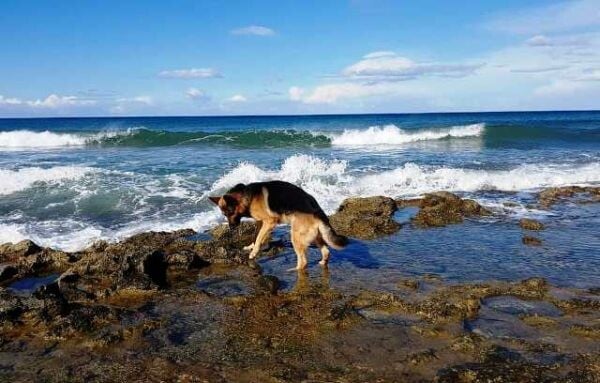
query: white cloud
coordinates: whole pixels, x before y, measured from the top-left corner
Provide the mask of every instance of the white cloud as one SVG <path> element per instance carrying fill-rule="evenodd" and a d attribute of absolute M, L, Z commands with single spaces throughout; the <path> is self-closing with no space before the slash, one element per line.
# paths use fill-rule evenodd
<path fill-rule="evenodd" d="M 16 98 L 6 98 L 0 95 L 0 106 L 18 106 L 43 109 L 55 109 L 65 107 L 73 107 L 91 105 L 97 103 L 93 100 L 82 99 L 75 96 L 61 96 L 54 94 L 49 94 L 45 99 L 27 100 L 23 100 Z"/>
<path fill-rule="evenodd" d="M 550 66 L 552 65 L 548 66 L 536 66 L 528 67 L 514 68 L 510 69 L 511 72 L 518 73 L 529 73 L 527 74 L 536 73 L 542 73 L 561 70 L 569 68 L 569 66 L 565 65 L 558 65 Z"/>
<path fill-rule="evenodd" d="M 20 99 L 16 98 L 6 98 L 2 95 L 0 95 L 0 105 L 18 105 L 22 104 L 22 101 Z"/>
<path fill-rule="evenodd" d="M 463 77 L 471 74 L 482 65 L 481 64 L 463 63 L 458 64 L 448 63 L 419 63 L 405 57 L 399 56 L 390 51 L 383 51 L 381 52 L 376 52 L 365 55 L 363 59 L 345 68 L 342 72 L 343 76 L 358 77 L 374 80 L 406 80 L 428 75 L 454 77 Z"/>
<path fill-rule="evenodd" d="M 206 94 L 202 91 L 196 88 L 190 87 L 186 92 L 186 96 L 191 99 L 201 99 L 206 97 Z"/>
<path fill-rule="evenodd" d="M 146 96 L 142 95 L 141 96 L 118 98 L 116 101 L 120 103 L 136 103 L 148 105 L 152 105 L 153 104 L 153 100 L 150 96 Z"/>
<path fill-rule="evenodd" d="M 301 101 L 307 104 L 332 104 L 342 100 L 354 99 L 383 94 L 387 93 L 391 90 L 385 86 L 372 84 L 364 84 L 352 82 L 345 82 L 343 83 L 336 83 L 320 85 L 314 88 L 311 92 L 304 94 L 304 91 L 297 87 L 290 88 L 290 99 L 294 101 Z"/>
<path fill-rule="evenodd" d="M 496 17 L 488 21 L 486 25 L 489 29 L 504 32 L 518 34 L 538 34 L 550 32 L 560 32 L 600 25 L 600 8 L 598 0 L 578 0 L 576 1 L 567 1 L 547 6 L 535 7 L 503 14 Z"/>
<path fill-rule="evenodd" d="M 374 51 L 376 52 L 372 52 L 363 56 L 364 59 L 371 59 L 385 57 L 396 56 L 396 53 L 392 51 Z"/>
<path fill-rule="evenodd" d="M 210 68 L 191 68 L 189 69 L 165 70 L 158 73 L 159 77 L 168 78 L 178 78 L 182 79 L 201 78 L 218 78 L 223 76 L 219 72 L 214 69 Z"/>
<path fill-rule="evenodd" d="M 231 30 L 230 33 L 234 35 L 245 35 L 266 36 L 271 36 L 275 34 L 275 31 L 272 29 L 264 26 L 254 25 L 249 25 L 251 26 L 243 27 Z"/>
<path fill-rule="evenodd" d="M 583 47 L 588 46 L 590 42 L 585 34 L 584 35 L 568 36 L 558 36 L 550 37 L 543 35 L 537 35 L 530 38 L 526 40 L 526 44 L 530 46 L 539 47 L 561 47 L 559 46 L 568 47 Z"/>
<path fill-rule="evenodd" d="M 246 102 L 247 100 L 248 99 L 244 96 L 240 94 L 236 94 L 228 99 L 228 101 L 233 102 Z"/>
<path fill-rule="evenodd" d="M 294 86 L 290 88 L 288 92 L 290 100 L 295 101 L 301 101 L 304 91 L 303 89 L 299 87 Z"/>

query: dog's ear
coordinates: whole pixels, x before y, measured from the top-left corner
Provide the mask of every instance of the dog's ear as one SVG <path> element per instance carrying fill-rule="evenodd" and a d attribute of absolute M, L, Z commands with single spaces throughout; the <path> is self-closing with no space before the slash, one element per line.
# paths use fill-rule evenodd
<path fill-rule="evenodd" d="M 218 197 L 208 196 L 209 200 L 213 202 L 214 204 L 218 205 L 221 198 L 219 195 Z"/>

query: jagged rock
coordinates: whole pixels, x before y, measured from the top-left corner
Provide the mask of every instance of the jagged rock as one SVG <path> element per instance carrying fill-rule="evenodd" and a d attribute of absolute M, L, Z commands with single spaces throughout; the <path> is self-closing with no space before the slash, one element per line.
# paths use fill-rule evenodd
<path fill-rule="evenodd" d="M 30 240 L 24 240 L 15 244 L 7 243 L 0 246 L 0 260 L 6 261 L 7 260 L 13 260 L 28 256 L 36 253 L 42 251 L 42 248 Z"/>
<path fill-rule="evenodd" d="M 462 199 L 456 195 L 448 192 L 437 192 L 425 195 L 421 201 L 420 206 L 421 208 L 413 220 L 418 225 L 426 227 L 433 226 L 444 226 L 448 224 L 461 223 L 464 217 L 483 215 L 489 215 L 492 213 L 480 205 L 476 201 L 468 199 Z"/>
<path fill-rule="evenodd" d="M 522 237 L 522 243 L 526 245 L 533 246 L 541 246 L 542 244 L 542 240 L 536 237 L 526 235 Z"/>
<path fill-rule="evenodd" d="M 524 229 L 527 230 L 531 230 L 536 231 L 543 230 L 545 227 L 542 223 L 534 219 L 522 218 L 519 222 L 519 226 Z"/>
<path fill-rule="evenodd" d="M 330 216 L 330 223 L 338 234 L 363 239 L 373 239 L 385 235 L 391 234 L 399 230 L 401 225 L 393 219 L 393 215 L 397 208 L 396 202 L 389 197 L 377 196 L 376 197 L 358 198 L 349 198 L 343 201 L 336 213 Z"/>
<path fill-rule="evenodd" d="M 222 243 L 242 247 L 251 244 L 255 239 L 260 225 L 252 221 L 244 221 L 239 225 L 232 229 L 227 225 L 219 225 L 210 230 L 209 232 L 215 240 L 219 240 Z"/>

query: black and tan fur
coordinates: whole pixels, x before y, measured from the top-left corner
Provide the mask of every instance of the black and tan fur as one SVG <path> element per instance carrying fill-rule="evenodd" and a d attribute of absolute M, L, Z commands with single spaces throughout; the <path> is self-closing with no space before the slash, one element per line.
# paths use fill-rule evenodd
<path fill-rule="evenodd" d="M 270 236 L 271 231 L 279 224 L 290 224 L 292 245 L 297 255 L 297 270 L 305 269 L 307 262 L 306 254 L 309 246 L 314 242 L 321 252 L 322 256 L 320 264 L 326 267 L 330 254 L 328 245 L 336 249 L 341 249 L 347 244 L 347 238 L 337 234 L 330 224 L 327 216 L 312 196 L 300 188 L 290 183 L 282 181 L 262 182 L 236 185 L 224 195 L 219 197 L 208 197 L 219 206 L 223 214 L 227 217 L 230 227 L 238 226 L 242 217 L 251 217 L 259 223 L 260 229 L 254 243 L 244 248 L 251 251 L 250 258 L 255 258 L 260 250 L 261 246 Z"/>

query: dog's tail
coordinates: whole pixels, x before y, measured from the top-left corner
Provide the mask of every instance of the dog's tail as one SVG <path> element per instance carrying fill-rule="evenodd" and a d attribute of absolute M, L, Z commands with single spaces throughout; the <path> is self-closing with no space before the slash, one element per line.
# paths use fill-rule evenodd
<path fill-rule="evenodd" d="M 328 217 L 324 214 L 317 216 L 320 220 L 319 227 L 319 231 L 322 237 L 327 244 L 328 245 L 335 249 L 340 250 L 346 246 L 348 242 L 348 238 L 345 236 L 337 234 L 330 224 Z"/>

